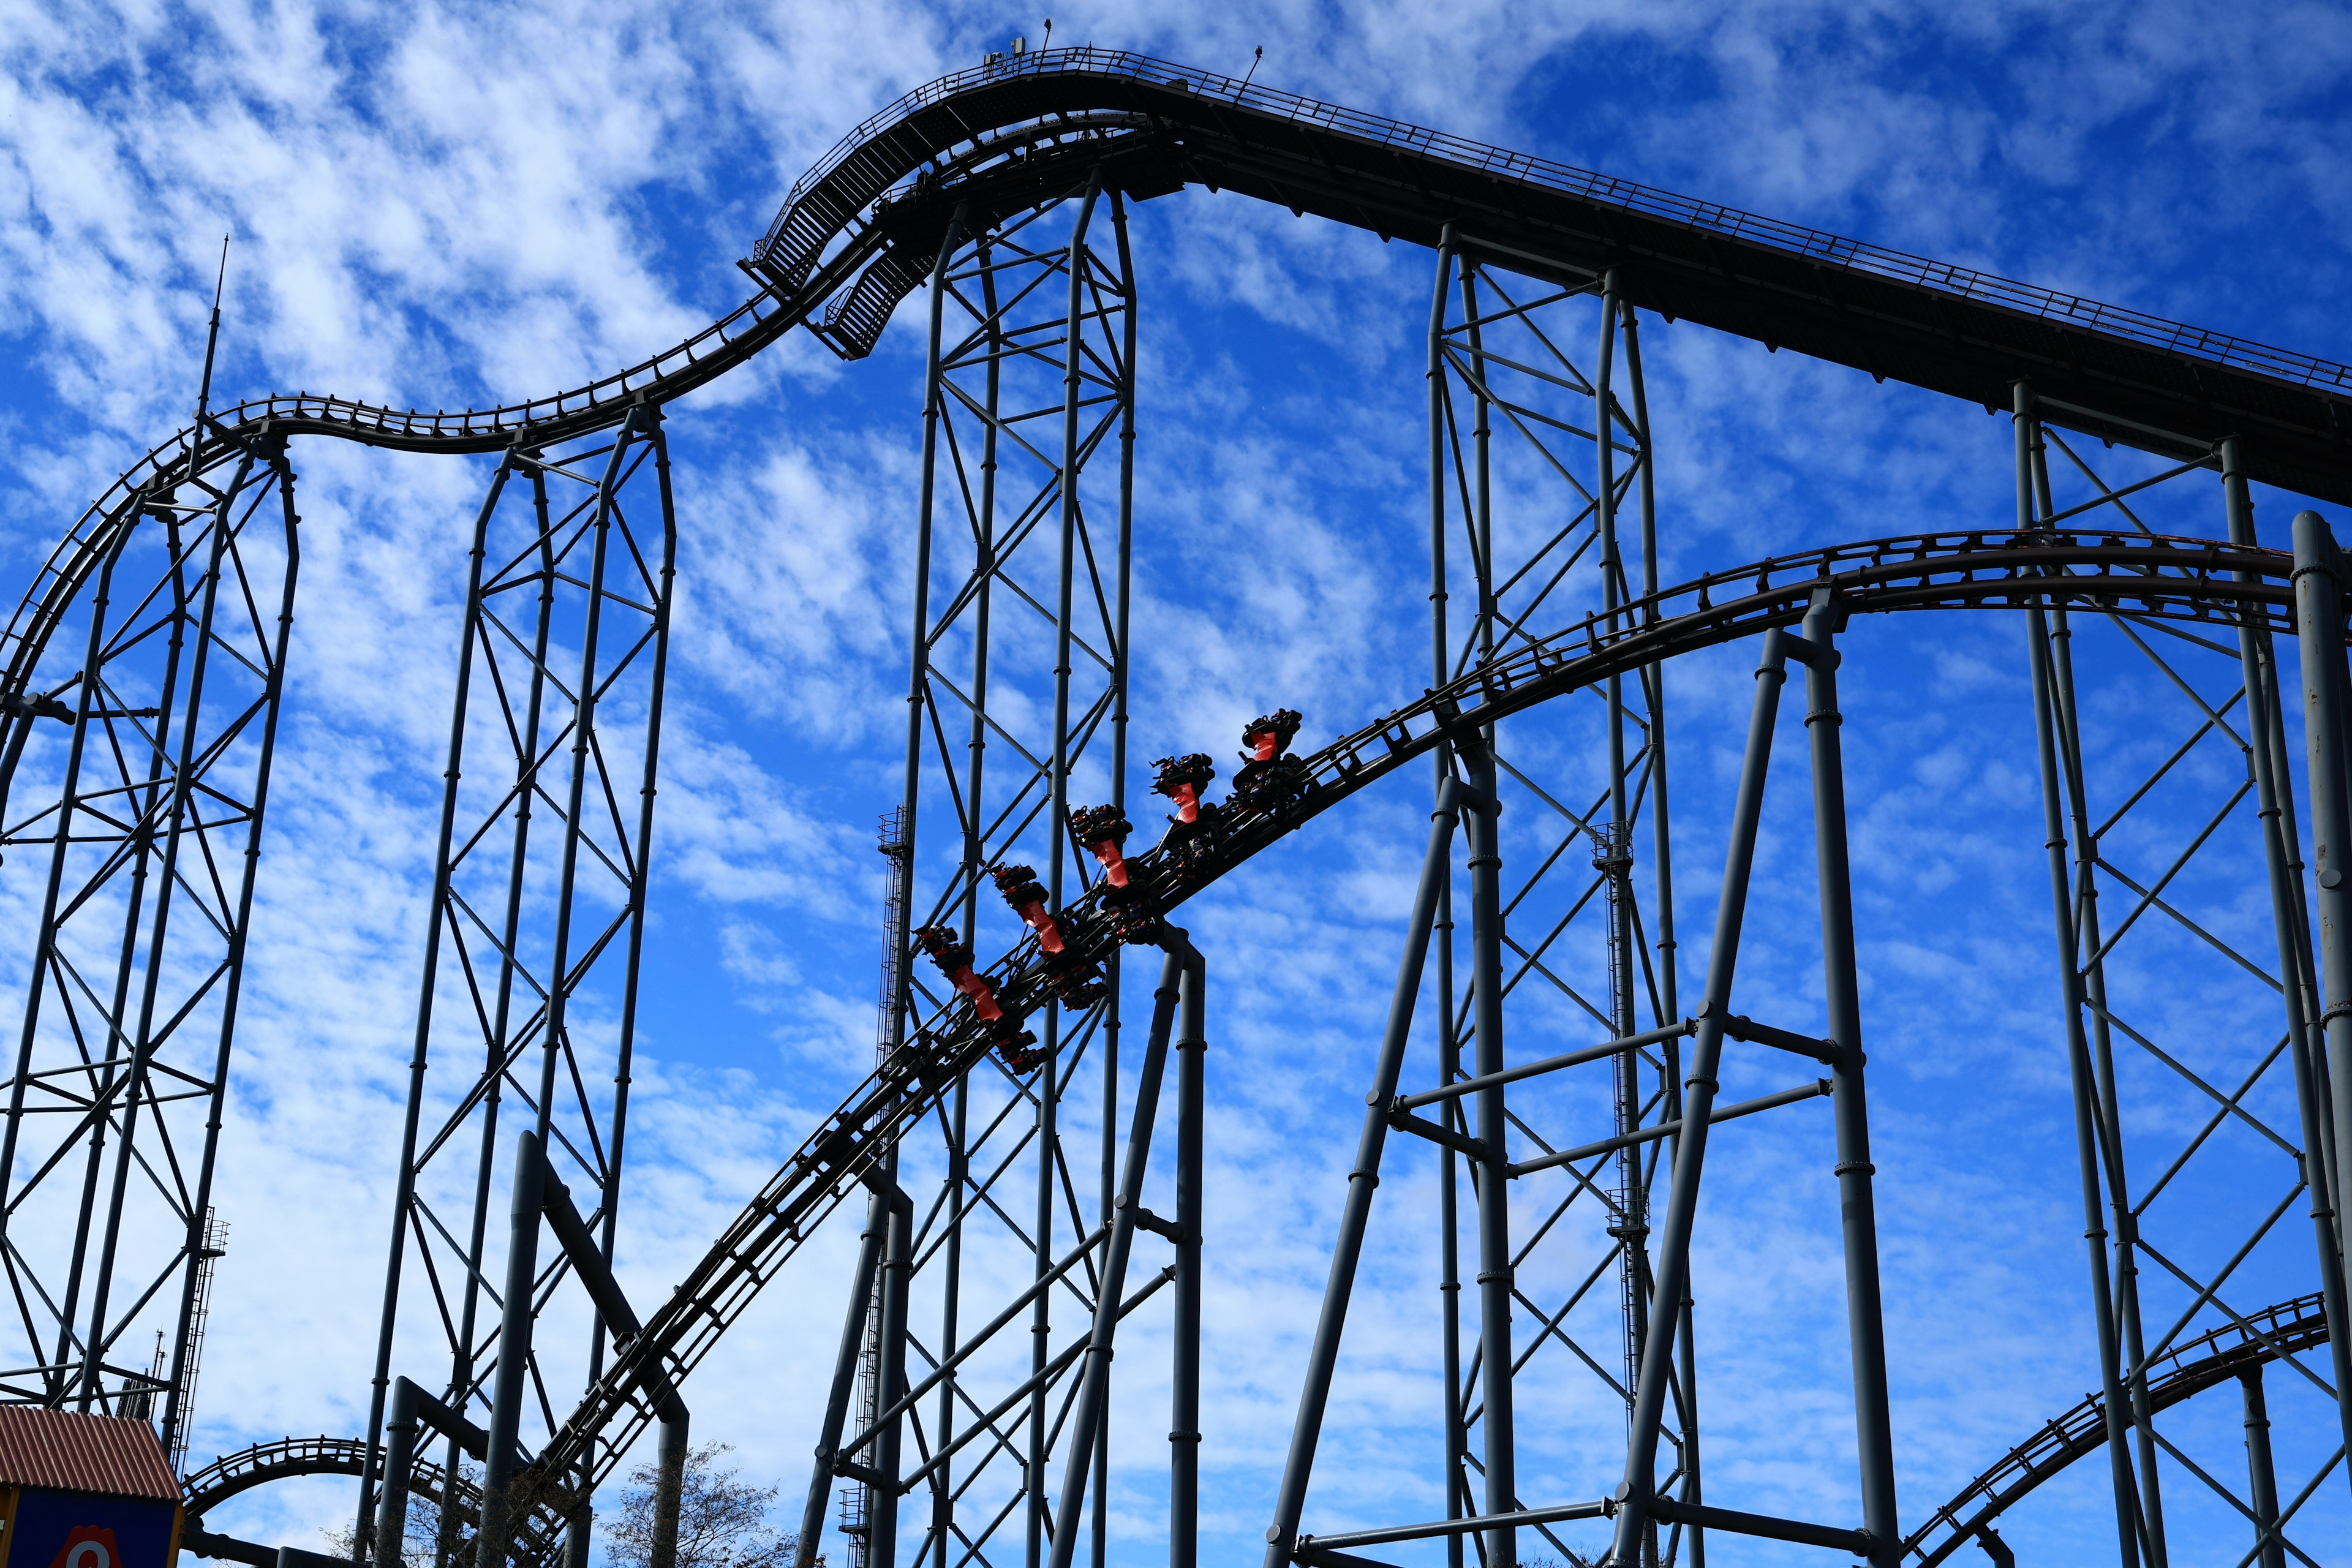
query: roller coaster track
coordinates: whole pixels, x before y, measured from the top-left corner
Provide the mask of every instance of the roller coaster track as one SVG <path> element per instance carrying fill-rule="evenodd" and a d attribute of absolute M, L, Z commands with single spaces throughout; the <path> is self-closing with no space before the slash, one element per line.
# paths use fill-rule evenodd
<path fill-rule="evenodd" d="M 1383 235 L 1434 244 L 1448 222 L 1528 265 L 1588 272 L 1623 260 L 1635 305 L 1996 407 L 2019 376 L 2034 378 L 2048 421 L 2183 456 L 2200 456 L 2226 434 L 2260 434 L 2248 457 L 2250 476 L 2327 499 L 2352 501 L 2352 367 L 1825 233 L 1125 51 L 1087 48 L 1045 51 L 950 76 L 914 90 L 859 125 L 802 179 L 747 265 L 763 289 L 703 331 L 625 370 L 551 395 L 479 409 L 421 411 L 303 391 L 247 399 L 156 446 L 84 512 L 50 556 L 0 636 L 0 692 L 24 694 L 51 631 L 119 530 L 150 500 L 226 448 L 309 434 L 411 452 L 463 454 L 552 443 L 614 426 L 635 405 L 671 401 L 728 373 L 800 323 L 832 329 L 835 347 L 862 353 L 871 336 L 845 342 L 816 311 L 863 289 L 896 303 L 929 268 L 914 233 L 935 239 L 955 199 L 974 195 L 974 167 L 999 161 L 985 195 L 1012 205 L 1027 195 L 1044 150 L 1070 146 L 1098 161 L 1115 138 L 1118 178 L 1135 195 L 1157 195 L 1192 182 L 1241 192 Z"/>
<path fill-rule="evenodd" d="M 602 430 L 712 381 L 803 324 L 847 358 L 863 354 L 927 271 L 951 219 L 969 233 L 1087 165 L 1138 200 L 1194 184 L 1248 195 L 1391 237 L 1460 246 L 1534 275 L 1580 280 L 1621 266 L 1630 304 L 1987 405 L 2005 405 L 2013 381 L 2032 379 L 2046 420 L 2198 464 L 2226 437 L 2245 436 L 2249 476 L 2315 496 L 2352 501 L 2352 369 L 1131 54 L 1089 48 L 1052 51 L 954 75 L 914 91 L 859 126 L 803 178 L 745 266 L 760 292 L 698 334 L 625 371 L 551 396 L 474 410 L 405 410 L 307 392 L 256 398 L 225 409 L 154 447 L 85 511 L 52 552 L 0 636 L 0 754 L 13 759 L 34 716 L 36 668 L 95 570 L 140 517 L 228 453 L 270 450 L 300 435 L 426 454 L 535 448 Z M 1662 660 L 1795 623 L 1822 592 L 1849 614 L 2063 604 L 2175 621 L 2294 630 L 2290 560 L 2276 552 L 2195 540 L 2074 533 L 1938 532 L 1814 549 L 1710 574 L 1637 602 L 1615 626 L 1593 616 L 1342 736 L 1307 760 L 1307 784 L 1288 799 L 1234 807 L 1212 851 L 1178 872 L 1163 850 L 1135 857 L 1133 881 L 1166 910 L 1352 795 L 1445 746 L 1449 735 Z M 555 1476 L 601 1482 L 651 1418 L 654 1389 L 691 1372 L 820 1223 L 996 1039 L 961 1002 L 935 1016 L 824 1121 L 751 1200 L 532 1462 L 546 1497 L 561 1499 Z M 190 1497 L 215 1500 L 282 1473 L 362 1473 L 364 1445 L 307 1439 L 244 1451 L 192 1477 Z M 2029 1445 L 1937 1517 L 1949 1530 L 1967 1498 L 2022 1496 L 2068 1450 Z M 1051 1005 L 1033 942 L 989 971 L 1015 1017 Z M 1070 909 L 1062 927 L 1081 957 L 1099 959 L 1118 938 L 1092 896 Z M 2193 1382 L 2184 1363 L 2168 1375 L 2185 1396 Z"/>
<path fill-rule="evenodd" d="M 1235 810 L 1222 842 L 1178 878 L 1164 847 L 1129 858 L 1130 880 L 1168 910 L 1334 805 L 1466 731 L 1641 667 L 1797 623 L 1818 593 L 1831 594 L 1848 615 L 2055 603 L 2231 627 L 2246 616 L 2282 632 L 2292 630 L 2291 559 L 2275 552 L 2173 538 L 1964 532 L 1913 535 L 1802 552 L 1705 576 L 1636 603 L 1617 632 L 1598 615 L 1341 737 L 1304 761 L 1309 784 L 1289 801 Z M 927 1115 L 959 1075 L 987 1058 L 996 1037 L 961 1000 L 930 1018 L 916 1038 L 873 1074 L 811 1136 L 747 1205 L 533 1462 L 541 1473 L 567 1474 L 585 1459 L 601 1479 L 655 1415 L 644 1386 L 689 1373 L 835 1207 L 879 1167 L 897 1140 Z M 1052 1005 L 1034 939 L 1026 940 L 987 972 L 1008 1015 L 1022 1016 Z M 1118 941 L 1097 891 L 1073 905 L 1060 926 L 1072 952 L 1098 963 Z"/>
<path fill-rule="evenodd" d="M 183 1481 L 183 1503 L 188 1520 L 199 1525 L 210 1510 L 249 1489 L 281 1479 L 321 1476 L 360 1477 L 364 1471 L 367 1446 L 360 1439 L 323 1436 L 290 1437 L 252 1446 L 221 1457 L 188 1475 Z M 413 1465 L 412 1489 L 441 1509 L 455 1509 L 462 1516 L 471 1518 L 478 1510 L 479 1486 L 474 1479 L 461 1475 L 453 1479 L 443 1467 L 421 1457 Z M 550 1557 L 558 1543 L 563 1521 L 551 1511 L 534 1510 L 522 1530 L 523 1549 L 539 1560 Z"/>
<path fill-rule="evenodd" d="M 2000 1514 L 2080 1458 L 2098 1450 L 2106 1441 L 2105 1404 L 2095 1394 L 2043 1426 L 1944 1505 L 1905 1542 L 1905 1553 L 1927 1568 L 1944 1562 Z M 2159 1412 L 2253 1368 L 2326 1343 L 2329 1333 L 2319 1294 L 2314 1293 L 2262 1310 L 2175 1347 L 2158 1360 L 2162 1371 L 2152 1368 L 2148 1386 L 2151 1408 Z"/>

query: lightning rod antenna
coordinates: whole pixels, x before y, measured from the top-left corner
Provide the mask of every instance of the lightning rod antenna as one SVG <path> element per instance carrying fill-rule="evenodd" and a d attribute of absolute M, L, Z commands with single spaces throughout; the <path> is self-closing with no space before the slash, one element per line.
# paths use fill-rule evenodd
<path fill-rule="evenodd" d="M 210 316 L 206 346 L 196 411 L 196 422 L 200 427 L 207 416 L 210 387 L 214 373 L 217 341 L 221 321 L 221 306 L 225 287 L 226 268 L 231 237 L 225 235 L 216 281 L 215 293 Z"/>

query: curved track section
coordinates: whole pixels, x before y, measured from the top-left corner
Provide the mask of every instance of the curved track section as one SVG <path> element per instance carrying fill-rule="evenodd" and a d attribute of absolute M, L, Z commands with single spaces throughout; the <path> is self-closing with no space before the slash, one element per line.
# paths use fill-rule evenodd
<path fill-rule="evenodd" d="M 1942 1563 L 2006 1510 L 2046 1481 L 2106 1444 L 2105 1405 L 2095 1394 L 2049 1422 L 1966 1487 L 1905 1542 L 1905 1554 L 1928 1568 Z M 2179 1345 L 2159 1358 L 2147 1384 L 2152 1410 L 2160 1412 L 2249 1370 L 2327 1343 L 2328 1332 L 2321 1295 L 2315 1293 L 2266 1308 Z"/>
<path fill-rule="evenodd" d="M 247 1490 L 279 1480 L 317 1476 L 358 1477 L 364 1473 L 368 1445 L 359 1439 L 321 1436 L 288 1438 L 252 1446 L 217 1458 L 186 1477 L 183 1483 L 183 1506 L 190 1521 L 199 1523 L 211 1510 Z M 444 1510 L 452 1507 L 469 1519 L 478 1512 L 481 1489 L 474 1478 L 461 1474 L 453 1479 L 443 1467 L 421 1457 L 413 1461 L 411 1489 Z M 550 1556 L 560 1542 L 563 1521 L 543 1509 L 532 1514 L 522 1533 L 525 1549 L 537 1560 Z"/>
<path fill-rule="evenodd" d="M 558 443 L 612 426 L 638 405 L 667 403 L 736 368 L 804 319 L 806 308 L 763 292 L 694 337 L 627 370 L 551 396 L 480 410 L 423 413 L 310 393 L 268 395 L 236 405 L 177 432 L 124 471 L 108 491 L 92 502 L 51 552 L 0 635 L 0 691 L 19 697 L 30 690 L 34 671 L 58 625 L 120 536 L 151 507 L 232 454 L 273 449 L 292 436 L 320 436 L 411 452 L 468 454 Z M 864 261 L 866 247 L 852 244 L 835 261 L 845 277 Z M 12 708 L 0 716 L 0 725 L 27 725 L 33 716 Z M 817 279 L 818 289 L 835 280 L 829 272 Z"/>
<path fill-rule="evenodd" d="M 1129 858 L 1130 880 L 1167 910 L 1346 798 L 1444 745 L 1448 738 L 1656 661 L 1797 623 L 1818 593 L 1832 594 L 1849 615 L 1965 607 L 2023 608 L 2037 602 L 2126 609 L 2135 615 L 2228 626 L 2249 616 L 2276 631 L 2292 632 L 2291 559 L 2276 552 L 2158 537 L 1968 532 L 1906 536 L 1808 551 L 1711 574 L 1635 603 L 1617 632 L 1597 615 L 1342 737 L 1305 760 L 1307 784 L 1293 799 L 1235 811 L 1224 837 L 1179 878 L 1164 847 Z M 533 1463 L 542 1474 L 607 1474 L 655 1414 L 645 1387 L 690 1373 L 822 1221 L 878 1168 L 896 1141 L 930 1111 L 958 1076 L 987 1057 L 997 1038 L 963 1000 L 935 1016 L 805 1141 L 714 1244 Z M 1053 1005 L 1034 937 L 988 969 L 999 1003 L 1016 1019 Z M 1118 942 L 1096 893 L 1069 906 L 1060 926 L 1072 951 L 1098 963 Z"/>
<path fill-rule="evenodd" d="M 1002 145 L 1011 182 L 1041 161 L 1042 137 L 1097 138 L 1119 132 L 1132 144 L 1117 175 L 1139 197 L 1193 184 L 1232 190 L 1379 234 L 1434 245 L 1449 225 L 1518 265 L 1589 276 L 1622 265 L 1624 296 L 1636 305 L 1991 406 L 2006 406 L 2015 379 L 2033 380 L 2049 419 L 2131 443 L 2195 452 L 2226 434 L 2257 438 L 2252 476 L 2332 500 L 2352 500 L 2345 418 L 2352 414 L 2352 369 L 1370 114 L 1124 51 L 1075 47 L 1030 55 L 955 74 L 914 90 L 856 127 L 801 182 L 752 258 L 754 268 L 790 289 L 870 205 L 885 229 L 934 198 L 962 195 L 962 168 Z M 929 249 L 918 238 L 877 264 L 876 291 L 905 294 L 929 268 Z M 930 206 L 926 237 L 933 247 L 948 208 Z"/>
<path fill-rule="evenodd" d="M 2221 436 L 2253 432 L 2249 475 L 2327 499 L 2352 501 L 2352 367 L 1899 252 L 1124 51 L 1083 48 L 1045 51 L 941 79 L 908 94 L 856 128 L 800 181 L 749 263 L 769 288 L 685 342 L 583 386 L 488 408 L 425 412 L 304 391 L 243 401 L 159 444 L 90 505 L 54 551 L 0 636 L 0 693 L 24 696 L 48 637 L 119 530 L 224 451 L 310 434 L 413 452 L 481 453 L 564 440 L 615 425 L 632 406 L 670 401 L 728 373 L 799 324 L 813 324 L 843 352 L 862 353 L 919 278 L 957 202 L 1008 209 L 1033 199 L 1059 161 L 1116 154 L 1111 172 L 1132 195 L 1158 195 L 1192 183 L 1246 194 L 1380 234 L 1434 244 L 1450 224 L 1514 263 L 1586 276 L 1623 262 L 1633 304 L 1997 407 L 2019 376 L 2034 378 L 2050 421 L 2153 449 L 2202 457 Z M 0 712 L 0 749 L 30 715 Z"/>

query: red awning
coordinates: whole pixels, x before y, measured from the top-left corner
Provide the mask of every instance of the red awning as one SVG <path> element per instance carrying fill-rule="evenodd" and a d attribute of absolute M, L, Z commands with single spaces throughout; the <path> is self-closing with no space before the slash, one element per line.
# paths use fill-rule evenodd
<path fill-rule="evenodd" d="M 156 1434 L 145 1420 L 67 1412 L 29 1405 L 0 1405 L 0 1484 L 177 1502 L 180 1492 Z"/>

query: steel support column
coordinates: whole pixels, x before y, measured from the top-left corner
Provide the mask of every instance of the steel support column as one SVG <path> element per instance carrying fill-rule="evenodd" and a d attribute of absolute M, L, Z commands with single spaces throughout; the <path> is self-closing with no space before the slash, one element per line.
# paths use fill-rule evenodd
<path fill-rule="evenodd" d="M 1517 1510 L 1511 1323 L 1514 1276 L 1509 1228 L 1508 1132 L 1504 1088 L 1497 1083 L 1476 1095 L 1476 1138 L 1486 1152 L 1475 1169 L 1478 1227 L 1483 1461 L 1487 1515 L 1507 1515 Z M 1499 811 L 1496 794 L 1496 777 L 1489 731 L 1484 739 L 1470 739 L 1461 747 L 1468 784 L 1468 867 L 1471 883 L 1475 1072 L 1482 1078 L 1503 1071 Z M 1501 1525 L 1486 1533 L 1489 1565 L 1518 1563 L 1516 1529 Z"/>
<path fill-rule="evenodd" d="M 1111 1362 L 1135 1232 L 1143 1215 L 1143 1183 L 1149 1164 L 1160 1089 L 1180 994 L 1189 988 L 1197 996 L 1203 964 L 1182 931 L 1163 925 L 1163 943 L 1168 949 L 1145 1056 L 1139 1076 L 1123 1172 L 1116 1202 L 1097 1306 L 1070 1426 L 1064 1481 L 1052 1538 L 1051 1568 L 1070 1568 L 1077 1545 L 1079 1511 L 1085 1506 L 1090 1478 L 1099 1490 L 1108 1489 L 1108 1475 L 1096 1470 L 1097 1436 L 1106 1422 Z M 1180 1380 L 1184 1367 L 1181 1295 L 1177 1350 Z M 1171 1540 L 1178 1525 L 1171 1490 Z M 1197 1363 L 1191 1369 L 1197 1400 Z"/>
<path fill-rule="evenodd" d="M 2286 1568 L 2286 1551 L 2278 1532 L 2280 1507 L 2262 1368 L 2257 1362 L 2240 1373 L 2249 1475 L 2249 1499 L 2257 1537 L 2258 1559 L 2262 1568 Z"/>
<path fill-rule="evenodd" d="M 1460 790 L 1450 784 L 1440 789 L 1424 860 L 1363 1122 L 1282 1477 L 1273 1521 L 1265 1531 L 1265 1568 L 1285 1568 L 1294 1549 L 1376 1189 L 1388 1127 L 1388 1105 L 1395 1097 L 1435 923 L 1447 883 L 1454 834 L 1461 813 Z"/>
<path fill-rule="evenodd" d="M 1176 1253 L 1171 1409 L 1170 1568 L 1197 1568 L 1201 1426 L 1202 1290 L 1204 1240 L 1205 1131 L 1205 965 L 1194 960 L 1184 967 L 1176 1043 L 1179 1105 L 1174 1248 Z"/>
<path fill-rule="evenodd" d="M 1689 1248 L 1731 994 L 1781 688 L 1786 681 L 1783 634 L 1766 632 L 1747 743 L 1733 813 L 1705 994 L 1685 1085 L 1683 1125 L 1655 1251 L 1648 1336 L 1634 1396 L 1633 1421 L 1609 1563 L 1615 1568 L 1636 1568 L 1642 1561 L 1655 1486 L 1655 1462 L 1689 1260 Z"/>
<path fill-rule="evenodd" d="M 2347 1317 L 2346 1275 L 2338 1247 L 2336 1176 L 2330 1152 L 2329 1114 L 2320 1089 L 2315 1050 L 2325 1047 L 2312 1024 L 2317 1006 L 2304 885 L 2287 840 L 2294 828 L 2283 803 L 2284 761 L 2286 742 L 2274 650 L 2269 630 L 2247 618 L 2238 627 L 2242 680 L 2249 700 L 2248 764 L 2254 781 L 2281 979 L 2281 993 L 2303 1144 L 2302 1173 L 2307 1191 L 2335 1383 L 2339 1432 L 2349 1448 L 2352 1444 L 2352 1317 Z M 2222 444 L 2224 498 L 2231 542 L 2250 545 L 2257 542 L 2251 503 L 2235 439 Z"/>
<path fill-rule="evenodd" d="M 1807 725 L 1811 763 L 1828 1037 L 1838 1049 L 1832 1065 L 1838 1179 L 1864 1526 L 1873 1538 L 1872 1568 L 1898 1568 L 1901 1556 L 1879 1268 L 1850 868 L 1834 635 L 1843 617 L 1832 595 L 1818 594 L 1804 623 L 1803 638 L 1814 651 L 1806 658 Z"/>
<path fill-rule="evenodd" d="M 2320 1023 L 2332 1095 L 2333 1125 L 2328 1131 L 2339 1179 L 2347 1152 L 2352 1152 L 2352 781 L 2347 780 L 2343 668 L 2345 660 L 2344 616 L 2340 589 L 2341 556 L 2332 532 L 2317 512 L 2304 510 L 2294 518 L 2294 574 L 2305 717 L 2323 1003 Z M 2339 1410 L 2352 1406 L 2352 1385 L 2338 1385 Z M 2339 1249 L 2338 1276 L 2351 1266 Z"/>

